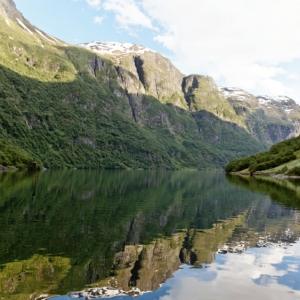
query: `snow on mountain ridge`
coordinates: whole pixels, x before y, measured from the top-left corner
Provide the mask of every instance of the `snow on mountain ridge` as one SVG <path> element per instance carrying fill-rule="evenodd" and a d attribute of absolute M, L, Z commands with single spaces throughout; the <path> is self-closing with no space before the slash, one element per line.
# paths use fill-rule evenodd
<path fill-rule="evenodd" d="M 233 87 L 218 87 L 218 90 L 224 95 L 222 96 L 228 97 L 232 96 L 236 98 L 238 100 L 242 101 L 246 99 L 250 94 L 247 92 L 241 89 Z"/>
<path fill-rule="evenodd" d="M 218 87 L 219 91 L 226 97 L 232 96 L 236 98 L 237 99 L 241 100 L 247 96 L 252 95 L 247 92 L 241 89 L 233 87 Z M 262 104 L 267 104 L 273 102 L 271 101 L 282 102 L 286 102 L 293 101 L 294 103 L 294 100 L 289 97 L 281 95 L 277 96 L 270 96 L 264 95 L 255 96 L 257 97 L 255 98 Z"/>
<path fill-rule="evenodd" d="M 143 54 L 146 52 L 151 52 L 156 53 L 156 52 L 148 48 L 138 45 L 130 43 L 112 42 L 108 42 L 95 41 L 77 45 L 88 49 L 90 49 L 101 54 L 113 54 L 113 55 L 126 53 L 128 54 L 130 53 Z"/>
<path fill-rule="evenodd" d="M 293 99 L 289 98 L 290 97 L 280 95 L 278 96 L 271 97 L 271 96 L 264 95 L 260 95 L 256 97 L 259 101 L 277 101 L 281 102 L 284 101 L 288 101 L 292 100 L 293 102 Z"/>
<path fill-rule="evenodd" d="M 281 107 L 284 111 L 288 114 L 294 110 L 295 109 L 295 105 L 297 105 L 294 100 L 286 96 L 274 96 L 260 95 L 255 97 L 255 96 L 241 89 L 233 87 L 218 87 L 219 90 L 225 98 L 232 98 L 236 100 L 243 101 L 241 102 L 246 101 L 252 97 L 256 98 L 258 100 L 259 104 L 264 106 L 265 108 L 270 109 L 276 109 Z"/>

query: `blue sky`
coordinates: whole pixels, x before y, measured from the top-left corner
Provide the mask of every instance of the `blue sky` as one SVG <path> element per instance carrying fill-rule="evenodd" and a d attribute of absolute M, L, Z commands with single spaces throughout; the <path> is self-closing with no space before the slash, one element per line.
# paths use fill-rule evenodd
<path fill-rule="evenodd" d="M 157 31 L 141 26 L 132 26 L 132 29 L 122 28 L 115 19 L 115 14 L 108 10 L 101 9 L 101 4 L 99 7 L 91 5 L 85 0 L 14 0 L 18 8 L 27 19 L 34 25 L 38 27 L 47 33 L 63 40 L 71 44 L 76 44 L 94 41 L 107 41 L 130 42 L 145 46 L 161 53 L 167 56 L 171 56 L 172 52 L 159 43 L 154 41 L 154 37 L 157 35 Z M 94 1 L 95 4 L 99 1 Z M 90 3 L 94 2 L 91 0 Z"/>
<path fill-rule="evenodd" d="M 218 85 L 242 88 L 256 95 L 287 95 L 300 103 L 300 35 L 299 0 L 181 0 L 15 0 L 17 7 L 29 21 L 47 33 L 70 43 L 75 44 L 98 40 L 103 41 L 109 41 L 130 42 L 146 46 L 166 56 L 185 74 L 197 74 L 213 76 Z"/>

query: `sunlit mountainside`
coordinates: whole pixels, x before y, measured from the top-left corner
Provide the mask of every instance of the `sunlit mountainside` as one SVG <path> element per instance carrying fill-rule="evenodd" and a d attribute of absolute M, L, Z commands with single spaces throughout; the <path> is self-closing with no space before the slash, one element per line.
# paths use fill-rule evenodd
<path fill-rule="evenodd" d="M 16 8 L 12 0 L 0 0 L 0 139 L 7 144 L 28 154 L 33 159 L 39 158 L 46 168 L 72 167 L 81 168 L 163 168 L 169 169 L 223 167 L 233 158 L 240 157 L 265 150 L 273 144 L 299 134 L 300 107 L 290 98 L 272 99 L 254 96 L 246 92 L 239 94 L 237 89 L 218 88 L 211 77 L 196 74 L 185 76 L 165 57 L 156 52 L 141 46 L 128 43 L 93 42 L 75 46 L 69 45 L 31 25 Z M 2 151 L 0 155 L 0 165 L 25 167 L 29 162 Z"/>

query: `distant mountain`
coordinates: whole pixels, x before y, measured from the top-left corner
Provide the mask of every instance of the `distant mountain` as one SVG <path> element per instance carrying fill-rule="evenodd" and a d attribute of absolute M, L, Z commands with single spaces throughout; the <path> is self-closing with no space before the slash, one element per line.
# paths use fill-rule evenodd
<path fill-rule="evenodd" d="M 128 43 L 106 42 L 93 42 L 75 46 L 71 46 L 30 24 L 16 8 L 12 0 L 0 0 L 0 138 L 26 151 L 33 157 L 39 157 L 47 167 L 141 168 L 193 168 L 224 167 L 231 159 L 262 151 L 276 142 L 298 134 L 299 120 L 297 104 L 290 102 L 288 109 L 286 104 L 267 106 L 250 94 L 243 100 L 218 88 L 211 77 L 196 74 L 185 76 L 164 56 L 145 47 Z"/>
<path fill-rule="evenodd" d="M 273 97 L 265 96 L 255 96 L 241 89 L 225 87 L 219 87 L 219 89 L 222 94 L 230 103 L 234 109 L 237 115 L 244 117 L 246 121 L 247 127 L 252 136 L 261 140 L 264 140 L 269 146 L 280 141 L 293 137 L 298 136 L 300 132 L 300 107 L 295 101 L 288 97 L 284 96 Z"/>

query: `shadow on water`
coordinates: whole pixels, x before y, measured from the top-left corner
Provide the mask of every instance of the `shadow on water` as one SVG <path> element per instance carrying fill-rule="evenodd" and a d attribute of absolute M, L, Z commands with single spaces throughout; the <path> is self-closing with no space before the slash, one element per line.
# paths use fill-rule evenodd
<path fill-rule="evenodd" d="M 286 207 L 295 209 L 300 210 L 300 180 L 291 178 L 287 179 L 278 179 L 270 177 L 256 177 L 248 176 L 230 175 L 226 175 L 227 180 L 232 184 L 246 189 L 250 191 L 257 192 L 267 195 L 274 201 Z"/>

